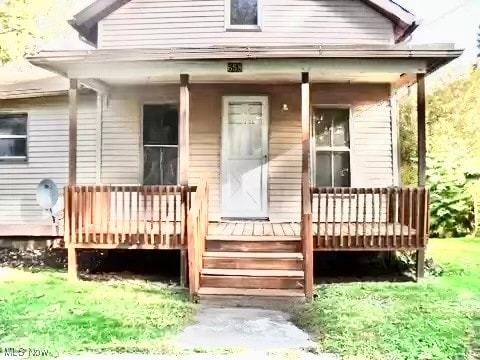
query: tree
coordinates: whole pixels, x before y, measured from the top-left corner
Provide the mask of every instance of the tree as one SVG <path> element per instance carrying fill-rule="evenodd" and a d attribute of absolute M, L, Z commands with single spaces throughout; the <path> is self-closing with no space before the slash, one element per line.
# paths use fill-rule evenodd
<path fill-rule="evenodd" d="M 69 0 L 0 0 L 0 64 L 13 60 L 20 59 L 35 52 L 41 47 L 43 39 L 47 39 L 53 37 L 59 30 L 62 26 L 66 27 Z"/>
<path fill-rule="evenodd" d="M 480 173 L 480 142 L 478 136 L 480 132 L 480 70 L 478 67 L 465 76 L 448 81 L 430 92 L 427 98 L 427 129 L 429 164 L 429 175 L 428 179 L 432 194 L 432 233 L 440 236 L 465 234 L 469 232 L 473 226 L 473 192 L 469 193 L 465 174 Z M 413 97 L 408 97 L 402 100 L 400 117 L 402 173 L 402 180 L 405 185 L 415 184 L 416 163 L 415 162 L 417 142 L 416 137 L 416 111 Z"/>

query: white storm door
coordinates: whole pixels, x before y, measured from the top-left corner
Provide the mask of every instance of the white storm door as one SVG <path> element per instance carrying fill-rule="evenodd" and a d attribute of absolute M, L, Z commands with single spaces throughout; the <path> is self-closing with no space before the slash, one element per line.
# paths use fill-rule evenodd
<path fill-rule="evenodd" d="M 268 97 L 262 96 L 224 96 L 223 101 L 222 162 L 222 218 L 246 218 L 259 219 L 268 218 L 267 178 L 268 174 Z"/>

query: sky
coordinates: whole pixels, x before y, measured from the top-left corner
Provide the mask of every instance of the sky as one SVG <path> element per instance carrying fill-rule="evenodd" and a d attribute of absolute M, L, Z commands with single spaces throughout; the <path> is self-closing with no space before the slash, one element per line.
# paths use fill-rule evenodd
<path fill-rule="evenodd" d="M 457 47 L 465 49 L 464 55 L 456 64 L 472 63 L 480 51 L 477 48 L 477 34 L 480 24 L 480 0 L 395 0 L 400 4 L 412 12 L 422 20 L 422 24 L 414 33 L 411 42 L 418 44 L 445 42 L 450 42 L 455 43 Z"/>

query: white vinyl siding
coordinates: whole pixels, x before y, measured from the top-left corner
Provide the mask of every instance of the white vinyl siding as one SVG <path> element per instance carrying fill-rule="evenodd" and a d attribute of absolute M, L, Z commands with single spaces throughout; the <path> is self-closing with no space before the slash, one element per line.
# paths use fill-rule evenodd
<path fill-rule="evenodd" d="M 0 163 L 0 226 L 4 225 L 27 224 L 32 226 L 41 225 L 49 226 L 51 222 L 51 217 L 36 204 L 36 189 L 39 182 L 46 178 L 52 179 L 57 185 L 62 193 L 68 179 L 68 97 L 47 97 L 35 99 L 0 101 L 0 112 L 19 112 L 28 114 L 28 163 Z M 78 111 L 78 184 L 90 184 L 95 182 L 96 126 L 96 96 L 82 95 L 80 101 Z"/>
<path fill-rule="evenodd" d="M 156 0 L 132 0 L 99 22 L 98 48 L 148 48 L 193 47 L 223 45 L 237 45 L 254 46 L 279 45 L 368 44 L 393 44 L 394 40 L 393 24 L 386 18 L 359 0 L 264 0 L 260 1 L 261 23 L 261 31 L 226 31 L 227 20 L 226 17 L 225 0 L 172 0 L 168 1 Z"/>

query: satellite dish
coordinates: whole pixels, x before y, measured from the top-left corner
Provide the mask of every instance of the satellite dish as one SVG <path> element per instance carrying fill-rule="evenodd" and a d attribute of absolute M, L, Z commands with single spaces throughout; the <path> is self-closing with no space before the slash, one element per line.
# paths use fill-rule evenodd
<path fill-rule="evenodd" d="M 52 180 L 48 179 L 43 179 L 37 187 L 36 196 L 37 202 L 40 206 L 42 208 L 46 210 L 51 210 L 55 206 L 57 202 L 59 197 L 59 193 L 58 189 L 56 185 Z"/>

